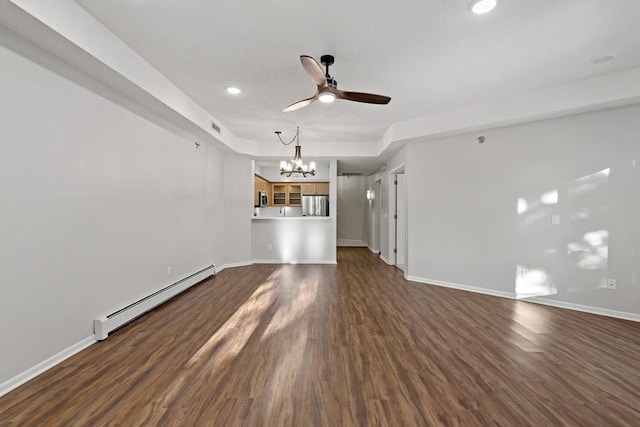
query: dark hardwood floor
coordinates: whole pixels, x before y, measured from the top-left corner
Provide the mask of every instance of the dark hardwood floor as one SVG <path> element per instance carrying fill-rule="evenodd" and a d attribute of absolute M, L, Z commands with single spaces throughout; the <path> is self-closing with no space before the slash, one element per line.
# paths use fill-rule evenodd
<path fill-rule="evenodd" d="M 0 425 L 43 425 L 318 426 L 464 426 L 487 425 L 518 426 L 640 426 L 640 324 L 598 316 L 405 281 L 400 271 L 383 263 L 367 249 L 339 249 L 337 265 L 258 265 L 225 270 L 21 387 L 0 398 Z"/>

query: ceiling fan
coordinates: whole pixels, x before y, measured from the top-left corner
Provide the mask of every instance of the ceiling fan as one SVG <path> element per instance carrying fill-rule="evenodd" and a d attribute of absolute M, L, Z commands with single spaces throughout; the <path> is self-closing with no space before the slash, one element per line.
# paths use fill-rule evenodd
<path fill-rule="evenodd" d="M 311 104 L 317 100 L 327 103 L 333 102 L 336 99 L 341 99 L 365 103 L 378 104 L 389 104 L 391 97 L 367 93 L 343 91 L 337 89 L 337 82 L 329 73 L 329 66 L 334 65 L 334 57 L 331 55 L 325 55 L 321 56 L 321 62 L 326 68 L 326 73 L 312 56 L 301 55 L 300 59 L 303 67 L 312 80 L 318 86 L 315 95 L 309 98 L 294 103 L 283 109 L 283 113 L 297 110 Z"/>

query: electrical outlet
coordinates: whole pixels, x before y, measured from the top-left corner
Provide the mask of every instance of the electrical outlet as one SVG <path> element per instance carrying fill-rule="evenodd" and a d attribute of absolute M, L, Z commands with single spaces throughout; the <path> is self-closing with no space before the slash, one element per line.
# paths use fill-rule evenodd
<path fill-rule="evenodd" d="M 268 250 L 272 250 L 273 248 L 273 246 L 270 242 L 268 245 Z"/>
<path fill-rule="evenodd" d="M 614 279 L 607 279 L 606 281 L 606 285 L 607 289 L 611 290 L 615 290 L 616 288 L 616 280 Z"/>
<path fill-rule="evenodd" d="M 172 274 L 172 267 L 170 266 L 168 267 L 167 268 L 167 275 L 169 278 Z"/>

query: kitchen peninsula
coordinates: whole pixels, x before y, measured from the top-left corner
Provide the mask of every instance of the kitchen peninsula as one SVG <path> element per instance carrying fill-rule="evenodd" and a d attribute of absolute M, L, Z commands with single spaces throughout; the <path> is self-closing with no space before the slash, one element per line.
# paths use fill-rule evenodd
<path fill-rule="evenodd" d="M 288 179 L 281 177 L 277 164 L 273 162 L 256 162 L 254 170 L 254 203 L 252 221 L 252 258 L 254 263 L 291 263 L 336 264 L 336 203 L 337 161 L 326 161 L 314 177 Z M 321 215 L 303 216 L 302 206 L 304 196 L 319 197 L 326 196 L 328 210 Z M 261 192 L 266 196 L 266 201 L 260 198 Z"/>

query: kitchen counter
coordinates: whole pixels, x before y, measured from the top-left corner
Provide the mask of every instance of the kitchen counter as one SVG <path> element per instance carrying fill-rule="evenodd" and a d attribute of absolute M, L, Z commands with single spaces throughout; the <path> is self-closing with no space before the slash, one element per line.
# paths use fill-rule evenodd
<path fill-rule="evenodd" d="M 252 259 L 254 263 L 297 263 L 336 264 L 336 218 L 334 214 L 332 217 L 322 216 L 258 216 L 252 217 L 251 225 L 252 233 Z"/>

